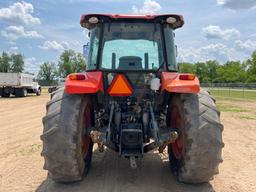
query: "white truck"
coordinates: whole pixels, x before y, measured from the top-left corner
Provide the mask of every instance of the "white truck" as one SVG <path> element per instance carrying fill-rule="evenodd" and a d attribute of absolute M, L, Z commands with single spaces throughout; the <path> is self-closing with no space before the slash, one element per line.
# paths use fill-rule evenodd
<path fill-rule="evenodd" d="M 41 89 L 40 85 L 36 81 L 34 76 L 30 74 L 22 73 L 0 73 L 0 96 L 3 97 L 10 97 L 10 95 L 14 95 L 17 97 L 26 97 L 28 93 L 34 93 L 38 96 L 41 95 Z"/>

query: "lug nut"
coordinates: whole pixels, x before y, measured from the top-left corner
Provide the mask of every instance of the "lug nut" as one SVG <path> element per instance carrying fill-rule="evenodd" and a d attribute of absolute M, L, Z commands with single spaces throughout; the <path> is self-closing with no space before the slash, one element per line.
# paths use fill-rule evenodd
<path fill-rule="evenodd" d="M 171 131 L 170 134 L 170 143 L 176 142 L 174 141 L 178 139 L 178 135 L 177 131 Z"/>
<path fill-rule="evenodd" d="M 100 152 L 104 152 L 104 146 L 102 141 L 101 138 L 102 133 L 98 131 L 92 131 L 90 132 L 90 136 L 91 138 L 93 143 L 97 143 L 98 144 L 98 148 Z"/>
<path fill-rule="evenodd" d="M 100 141 L 101 133 L 98 131 L 91 131 L 90 134 L 90 136 L 92 140 L 94 143 L 98 143 L 102 141 Z"/>

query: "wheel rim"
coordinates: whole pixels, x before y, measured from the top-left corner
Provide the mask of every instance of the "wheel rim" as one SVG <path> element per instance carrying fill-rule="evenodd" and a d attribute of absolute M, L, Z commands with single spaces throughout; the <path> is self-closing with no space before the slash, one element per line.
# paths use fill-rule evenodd
<path fill-rule="evenodd" d="M 177 106 L 172 106 L 171 113 L 171 121 L 172 128 L 176 128 L 178 130 L 179 136 L 177 140 L 173 143 L 171 144 L 172 152 L 176 159 L 181 159 L 183 150 L 184 140 L 184 129 L 180 112 Z"/>
<path fill-rule="evenodd" d="M 92 141 L 89 135 L 86 134 L 86 129 L 90 127 L 92 122 L 91 115 L 91 111 L 89 107 L 86 107 L 84 114 L 84 120 L 85 118 L 84 126 L 84 130 L 82 131 L 81 148 L 81 152 L 84 160 L 87 156 L 89 152 L 91 143 Z"/>
<path fill-rule="evenodd" d="M 24 96 L 27 96 L 27 91 L 28 90 L 24 89 Z"/>

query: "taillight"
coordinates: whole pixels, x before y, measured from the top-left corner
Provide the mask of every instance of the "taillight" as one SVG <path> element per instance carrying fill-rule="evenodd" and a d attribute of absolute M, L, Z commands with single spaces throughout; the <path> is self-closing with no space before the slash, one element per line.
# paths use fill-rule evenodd
<path fill-rule="evenodd" d="M 116 75 L 111 84 L 109 88 L 108 87 L 108 92 L 110 96 L 128 96 L 132 95 L 133 91 L 134 91 L 130 84 L 126 78 L 123 74 L 120 74 Z"/>
<path fill-rule="evenodd" d="M 180 80 L 194 80 L 195 79 L 195 75 L 193 74 L 181 74 L 179 77 Z"/>
<path fill-rule="evenodd" d="M 72 80 L 85 80 L 85 76 L 86 75 L 77 73 L 73 73 L 69 75 L 69 79 Z"/>

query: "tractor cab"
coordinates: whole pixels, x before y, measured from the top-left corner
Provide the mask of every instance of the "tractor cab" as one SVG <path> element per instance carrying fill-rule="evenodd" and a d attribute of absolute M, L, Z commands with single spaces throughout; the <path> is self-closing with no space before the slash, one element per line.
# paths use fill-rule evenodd
<path fill-rule="evenodd" d="M 155 72 L 159 70 L 159 69 L 167 71 L 177 71 L 176 55 L 176 51 L 174 43 L 174 34 L 173 30 L 183 25 L 183 20 L 181 16 L 175 15 L 153 16 L 136 16 L 114 15 L 84 15 L 81 19 L 81 25 L 89 30 L 90 38 L 87 70 L 116 71 L 124 71 Z"/>
<path fill-rule="evenodd" d="M 90 41 L 84 48 L 84 54 L 86 55 L 87 63 L 87 72 L 93 72 L 100 71 L 103 76 L 103 85 L 102 89 L 106 92 L 116 74 L 120 74 L 124 73 L 127 79 L 137 91 L 145 86 L 146 83 L 148 86 L 153 78 L 161 79 L 162 72 L 178 72 L 178 66 L 176 60 L 177 50 L 174 41 L 174 30 L 183 26 L 184 22 L 183 17 L 180 15 L 169 14 L 163 15 L 111 15 L 89 14 L 81 16 L 81 26 L 89 30 L 89 35 Z M 173 73 L 174 76 L 165 76 L 162 81 L 168 81 L 169 78 L 174 78 L 176 73 Z M 70 90 L 69 83 L 67 83 L 67 93 Z"/>

